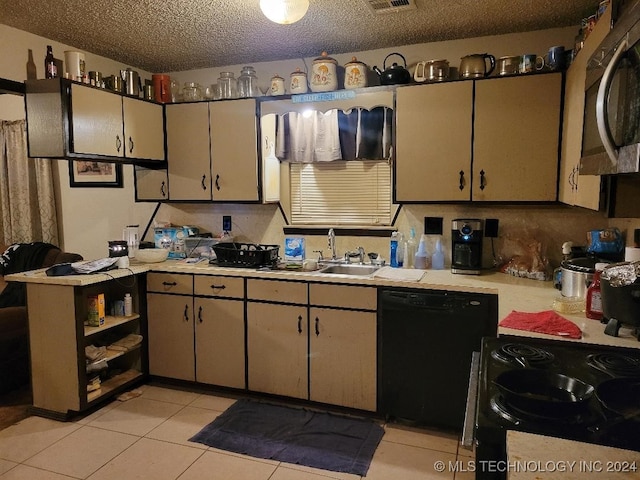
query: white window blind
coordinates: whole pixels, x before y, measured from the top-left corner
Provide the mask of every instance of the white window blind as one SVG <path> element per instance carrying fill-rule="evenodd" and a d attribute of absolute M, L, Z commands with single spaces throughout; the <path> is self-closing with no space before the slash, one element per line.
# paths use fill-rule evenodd
<path fill-rule="evenodd" d="M 369 160 L 365 161 L 337 161 L 321 163 L 290 163 L 291 201 L 291 224 L 325 224 L 338 225 L 342 224 L 367 226 L 380 225 L 389 225 L 391 221 L 391 164 L 385 160 Z"/>

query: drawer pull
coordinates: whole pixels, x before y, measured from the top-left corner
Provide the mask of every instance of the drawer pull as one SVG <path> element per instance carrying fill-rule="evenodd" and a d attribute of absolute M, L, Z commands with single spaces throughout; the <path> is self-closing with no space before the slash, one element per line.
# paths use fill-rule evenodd
<path fill-rule="evenodd" d="M 188 312 L 188 304 L 185 304 L 184 316 L 184 320 L 187 322 L 189 321 Z"/>
<path fill-rule="evenodd" d="M 315 332 L 316 336 L 319 336 L 319 320 L 317 316 L 315 319 Z"/>
<path fill-rule="evenodd" d="M 161 196 L 164 197 L 166 196 L 165 186 L 165 182 L 163 181 L 162 180 L 161 187 Z"/>
<path fill-rule="evenodd" d="M 224 285 L 218 285 L 212 284 L 211 283 L 210 288 L 215 289 L 219 289 L 223 290 L 227 287 Z"/>
<path fill-rule="evenodd" d="M 481 169 L 480 174 L 480 189 L 483 190 L 485 189 L 486 185 L 485 175 L 485 171 Z"/>
<path fill-rule="evenodd" d="M 460 175 L 459 184 L 459 188 L 461 191 L 463 190 L 465 185 L 464 172 L 463 170 L 460 170 L 459 175 Z"/>
<path fill-rule="evenodd" d="M 206 183 L 205 185 L 206 175 L 203 175 L 202 178 L 201 182 L 201 186 L 203 190 L 207 190 Z"/>
<path fill-rule="evenodd" d="M 116 135 L 116 144 L 117 152 L 119 153 L 122 146 L 122 140 L 121 140 L 119 135 Z"/>
<path fill-rule="evenodd" d="M 162 284 L 162 285 L 167 286 L 176 286 L 177 284 L 177 282 L 168 282 L 164 281 Z"/>
<path fill-rule="evenodd" d="M 131 136 L 129 138 L 129 153 L 133 153 L 134 147 L 134 143 Z"/>
<path fill-rule="evenodd" d="M 302 323 L 302 315 L 298 316 L 298 333 L 301 334 L 302 332 L 301 321 Z"/>
<path fill-rule="evenodd" d="M 202 315 L 202 310 L 203 310 L 202 306 L 200 306 L 198 312 L 198 319 L 201 324 L 203 322 Z"/>

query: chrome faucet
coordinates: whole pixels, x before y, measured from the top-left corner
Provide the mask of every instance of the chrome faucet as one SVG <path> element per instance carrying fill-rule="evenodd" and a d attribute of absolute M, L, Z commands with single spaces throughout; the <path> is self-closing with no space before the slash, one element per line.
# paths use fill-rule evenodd
<path fill-rule="evenodd" d="M 358 257 L 359 261 L 359 264 L 364 264 L 365 254 L 364 248 L 360 246 L 361 247 L 358 247 L 356 251 L 352 252 L 348 251 L 345 254 L 345 261 L 346 263 L 350 263 L 350 259 L 354 257 Z"/>
<path fill-rule="evenodd" d="M 331 259 L 335 261 L 337 258 L 336 250 L 335 233 L 333 228 L 330 228 L 328 234 L 328 246 L 330 250 L 332 255 Z"/>

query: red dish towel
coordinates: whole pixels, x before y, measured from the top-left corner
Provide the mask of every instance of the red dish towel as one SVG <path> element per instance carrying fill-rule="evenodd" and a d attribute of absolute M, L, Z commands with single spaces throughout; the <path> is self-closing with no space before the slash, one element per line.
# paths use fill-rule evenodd
<path fill-rule="evenodd" d="M 576 339 L 581 339 L 582 333 L 579 327 L 573 323 L 552 310 L 538 312 L 532 313 L 513 311 L 498 324 L 503 327 L 560 336 Z"/>

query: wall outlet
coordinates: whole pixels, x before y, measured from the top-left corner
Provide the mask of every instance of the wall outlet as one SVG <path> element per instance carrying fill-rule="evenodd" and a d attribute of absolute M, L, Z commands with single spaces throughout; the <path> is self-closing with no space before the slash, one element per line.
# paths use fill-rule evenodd
<path fill-rule="evenodd" d="M 443 235 L 443 217 L 424 217 L 424 233 L 432 235 Z"/>
<path fill-rule="evenodd" d="M 223 217 L 222 230 L 228 232 L 232 230 L 232 217 L 229 215 L 224 215 Z"/>
<path fill-rule="evenodd" d="M 494 238 L 498 237 L 498 233 L 499 219 L 485 219 L 484 232 L 485 237 Z"/>

